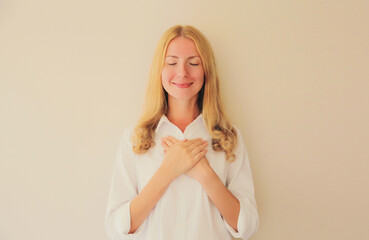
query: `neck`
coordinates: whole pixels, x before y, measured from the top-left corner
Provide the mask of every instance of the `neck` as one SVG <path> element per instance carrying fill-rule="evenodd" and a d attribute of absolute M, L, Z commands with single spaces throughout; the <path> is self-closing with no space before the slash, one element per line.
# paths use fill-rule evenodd
<path fill-rule="evenodd" d="M 183 132 L 187 125 L 188 125 L 196 119 L 200 114 L 200 112 L 196 102 L 198 98 L 193 98 L 189 100 L 177 99 L 170 96 L 168 96 L 168 111 L 166 115 L 169 121 L 171 122 L 179 128 Z"/>

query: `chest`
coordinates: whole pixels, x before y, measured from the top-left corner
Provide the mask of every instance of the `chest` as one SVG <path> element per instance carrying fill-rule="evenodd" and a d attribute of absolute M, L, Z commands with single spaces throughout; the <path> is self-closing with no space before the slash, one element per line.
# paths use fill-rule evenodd
<path fill-rule="evenodd" d="M 209 134 L 203 129 L 200 128 L 190 132 L 168 131 L 162 131 L 157 133 L 154 138 L 155 146 L 151 147 L 149 151 L 144 154 L 136 155 L 135 163 L 137 180 L 139 193 L 159 168 L 163 162 L 164 156 L 164 149 L 160 143 L 162 137 L 165 136 L 170 135 L 180 140 L 185 138 L 192 139 L 200 137 L 203 139 L 208 141 L 208 152 L 206 153 L 206 157 L 208 160 L 210 165 L 214 171 L 224 184 L 227 177 L 228 165 L 226 161 L 226 154 L 222 151 L 213 151 L 211 143 L 212 140 Z M 187 187 L 199 187 L 199 182 L 195 181 L 186 181 Z M 170 184 L 174 186 L 177 184 L 180 184 L 181 180 L 188 176 L 183 175 L 178 177 L 178 181 L 174 181 Z"/>

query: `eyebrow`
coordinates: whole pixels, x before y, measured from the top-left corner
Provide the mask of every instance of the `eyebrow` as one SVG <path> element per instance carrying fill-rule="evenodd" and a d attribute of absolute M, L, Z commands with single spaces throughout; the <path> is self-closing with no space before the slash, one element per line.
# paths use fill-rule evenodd
<path fill-rule="evenodd" d="M 169 54 L 166 58 L 170 57 L 177 58 L 178 58 L 178 56 L 170 55 Z M 191 59 L 196 57 L 201 58 L 198 56 L 191 56 L 186 59 Z"/>

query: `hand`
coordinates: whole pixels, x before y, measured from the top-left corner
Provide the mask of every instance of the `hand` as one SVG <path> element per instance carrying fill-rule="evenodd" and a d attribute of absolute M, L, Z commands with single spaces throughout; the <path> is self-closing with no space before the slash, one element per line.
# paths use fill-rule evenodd
<path fill-rule="evenodd" d="M 203 146 L 205 153 L 203 157 L 191 168 L 185 172 L 188 176 L 196 180 L 201 183 L 203 182 L 203 181 L 206 177 L 208 172 L 211 168 L 209 163 L 205 155 L 207 151 L 207 147 L 208 143 L 207 141 L 203 140 Z M 180 142 L 182 142 L 171 136 L 167 136 L 169 137 L 163 137 L 162 140 L 161 144 L 164 148 L 164 153 L 165 153 L 171 149 L 176 143 Z M 182 141 L 184 142 L 189 141 L 186 139 Z"/>
<path fill-rule="evenodd" d="M 171 147 L 166 150 L 164 159 L 161 167 L 164 171 L 169 179 L 173 180 L 181 174 L 186 172 L 196 164 L 200 160 L 204 157 L 206 152 L 206 148 L 200 138 L 189 140 L 185 139 L 181 141 L 177 140 L 177 141 L 171 143 Z"/>

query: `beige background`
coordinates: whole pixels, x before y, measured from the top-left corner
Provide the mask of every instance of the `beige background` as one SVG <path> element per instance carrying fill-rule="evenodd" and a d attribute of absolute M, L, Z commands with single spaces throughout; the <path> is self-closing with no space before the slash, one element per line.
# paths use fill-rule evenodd
<path fill-rule="evenodd" d="M 369 32 L 368 1 L 286 1 L 110 1 L 42 1 L 2 0 L 0 6 L 0 240 L 29 239 L 34 240 L 105 239 L 104 220 L 108 192 L 115 154 L 123 129 L 137 119 L 143 100 L 150 65 L 155 46 L 164 30 L 176 24 L 191 24 L 201 30 L 208 38 L 214 48 L 226 110 L 235 125 L 242 130 L 251 161 L 260 220 L 260 229 L 251 239 L 256 240 L 328 240 L 369 239 L 369 165 L 368 161 L 369 123 Z"/>

